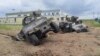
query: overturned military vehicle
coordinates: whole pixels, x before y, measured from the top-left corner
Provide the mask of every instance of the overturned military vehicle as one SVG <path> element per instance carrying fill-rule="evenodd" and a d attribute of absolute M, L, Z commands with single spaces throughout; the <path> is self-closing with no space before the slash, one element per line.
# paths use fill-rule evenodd
<path fill-rule="evenodd" d="M 41 44 L 41 40 L 47 37 L 47 32 L 52 31 L 56 33 L 59 32 L 59 26 L 57 26 L 53 21 L 52 23 L 52 18 L 50 18 L 42 17 L 39 12 L 33 12 L 33 16 L 29 16 L 24 18 L 22 22 L 23 27 L 19 34 L 18 35 L 17 39 L 20 40 L 25 40 L 33 44 L 33 45 L 37 45 Z"/>

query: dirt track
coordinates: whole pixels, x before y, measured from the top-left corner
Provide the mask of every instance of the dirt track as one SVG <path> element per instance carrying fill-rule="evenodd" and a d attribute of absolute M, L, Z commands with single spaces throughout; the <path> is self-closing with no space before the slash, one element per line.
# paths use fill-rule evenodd
<path fill-rule="evenodd" d="M 0 56 L 100 56 L 100 29 L 98 28 L 92 28 L 91 27 L 90 32 L 84 33 L 74 33 L 76 32 L 70 33 L 64 33 L 66 34 L 58 33 L 56 34 L 51 32 L 48 34 L 48 38 L 43 41 L 43 44 L 42 44 L 38 46 L 34 46 L 26 42 L 20 41 L 15 41 L 13 40 L 9 37 L 4 35 L 0 35 Z M 19 31 L 9 31 L 7 32 L 3 31 L 1 32 L 9 35 L 14 35 Z"/>

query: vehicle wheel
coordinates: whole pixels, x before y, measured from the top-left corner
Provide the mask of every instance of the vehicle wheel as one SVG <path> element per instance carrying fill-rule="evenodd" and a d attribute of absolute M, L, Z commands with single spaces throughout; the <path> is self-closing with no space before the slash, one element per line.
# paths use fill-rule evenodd
<path fill-rule="evenodd" d="M 31 43 L 35 46 L 39 45 L 40 43 L 40 41 L 36 35 L 33 34 L 29 36 L 30 43 Z"/>
<path fill-rule="evenodd" d="M 72 25 L 73 24 L 69 24 L 69 32 L 73 32 Z"/>
<path fill-rule="evenodd" d="M 64 23 L 64 30 L 63 28 L 64 32 L 72 32 L 73 28 L 72 30 L 72 24 L 70 24 L 66 23 L 65 25 Z"/>
<path fill-rule="evenodd" d="M 83 29 L 82 32 L 88 32 L 88 30 L 87 29 Z"/>
<path fill-rule="evenodd" d="M 47 38 L 48 37 L 47 34 L 43 34 L 42 37 L 43 38 Z"/>
<path fill-rule="evenodd" d="M 68 32 L 68 28 L 64 28 L 62 31 L 62 32 L 67 33 Z"/>
<path fill-rule="evenodd" d="M 78 33 L 80 33 L 80 30 L 75 31 Z"/>
<path fill-rule="evenodd" d="M 29 16 L 25 17 L 22 21 L 22 25 L 24 26 L 31 22 L 31 18 Z"/>
<path fill-rule="evenodd" d="M 59 26 L 57 26 L 57 24 L 53 22 L 50 24 L 50 25 L 53 30 L 53 32 L 58 33 L 59 31 Z"/>
<path fill-rule="evenodd" d="M 60 22 L 62 23 L 59 23 L 59 28 L 62 29 L 63 28 L 65 23 L 64 22 Z"/>
<path fill-rule="evenodd" d="M 69 26 L 67 25 L 65 25 L 63 29 L 61 30 L 65 33 L 69 32 Z M 68 26 L 68 27 L 67 28 L 67 26 Z"/>

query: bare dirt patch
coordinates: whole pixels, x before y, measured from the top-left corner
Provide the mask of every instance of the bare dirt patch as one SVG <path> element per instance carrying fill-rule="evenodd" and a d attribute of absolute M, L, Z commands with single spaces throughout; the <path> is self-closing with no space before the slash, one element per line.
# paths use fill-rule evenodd
<path fill-rule="evenodd" d="M 100 56 L 100 38 L 99 40 L 100 32 L 100 28 L 90 28 L 90 32 L 84 33 L 78 33 L 74 32 L 70 33 L 57 33 L 57 34 L 50 32 L 48 34 L 48 38 L 47 38 L 42 42 L 44 43 L 38 46 L 34 46 L 26 42 L 20 41 L 15 41 L 11 39 L 11 37 L 4 35 L 0 34 L 0 56 Z M 6 34 L 12 35 L 16 35 L 19 31 L 3 31 L 1 32 L 0 30 L 1 33 Z"/>

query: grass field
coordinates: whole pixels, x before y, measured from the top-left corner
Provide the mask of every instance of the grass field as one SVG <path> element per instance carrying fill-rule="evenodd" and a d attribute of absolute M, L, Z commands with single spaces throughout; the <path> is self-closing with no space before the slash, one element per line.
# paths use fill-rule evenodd
<path fill-rule="evenodd" d="M 12 24 L 0 24 L 0 30 L 20 30 L 22 27 L 22 25 L 16 24 L 18 25 Z M 100 27 L 100 23 L 97 22 L 93 20 L 83 20 L 83 24 L 84 23 L 90 27 Z"/>
<path fill-rule="evenodd" d="M 22 27 L 22 25 L 18 25 L 17 23 L 17 25 L 11 24 L 0 24 L 0 30 L 20 30 Z"/>
<path fill-rule="evenodd" d="M 92 27 L 100 27 L 100 23 L 93 20 L 83 20 L 83 24 L 84 23 L 89 26 Z"/>

